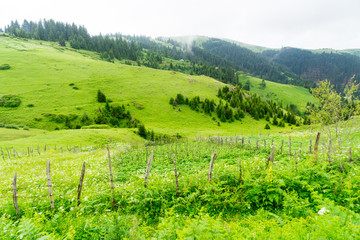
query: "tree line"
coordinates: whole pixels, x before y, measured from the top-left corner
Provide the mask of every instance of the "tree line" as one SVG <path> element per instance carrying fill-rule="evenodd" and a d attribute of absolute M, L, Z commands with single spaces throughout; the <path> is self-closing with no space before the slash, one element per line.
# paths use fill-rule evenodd
<path fill-rule="evenodd" d="M 65 46 L 67 41 L 69 42 L 71 47 L 77 49 L 81 49 L 93 51 L 100 53 L 102 58 L 110 61 L 114 59 L 129 59 L 135 61 L 142 56 L 142 48 L 133 41 L 129 41 L 124 39 L 120 36 L 113 37 L 100 35 L 91 37 L 87 30 L 84 26 L 79 26 L 72 24 L 57 22 L 51 19 L 46 21 L 45 19 L 38 22 L 29 21 L 25 20 L 21 25 L 16 21 L 11 21 L 10 25 L 6 26 L 5 32 L 14 36 L 24 38 L 48 41 L 58 42 L 61 46 Z"/>
<path fill-rule="evenodd" d="M 199 95 L 192 98 L 185 97 L 179 93 L 175 98 L 171 97 L 169 102 L 172 106 L 176 107 L 180 105 L 188 105 L 193 111 L 202 112 L 210 116 L 214 113 L 221 122 L 233 122 L 236 120 L 240 120 L 245 117 L 245 113 L 247 113 L 256 120 L 264 119 L 274 126 L 285 127 L 285 124 L 292 125 L 308 124 L 310 123 L 308 118 L 301 119 L 300 117 L 288 107 L 287 110 L 283 110 L 282 104 L 278 104 L 271 100 L 267 101 L 263 100 L 259 95 L 246 92 L 240 87 L 229 88 L 227 85 L 222 88 L 219 88 L 217 96 L 220 99 L 217 105 L 213 99 L 201 99 Z M 220 126 L 220 124 L 213 116 L 213 120 L 217 121 Z"/>
<path fill-rule="evenodd" d="M 357 56 L 345 53 L 340 53 L 342 54 L 332 52 L 328 53 L 324 52 L 320 53 L 313 53 L 312 51 L 286 47 L 279 50 L 271 50 L 263 52 L 263 55 L 272 60 L 272 61 L 285 66 L 294 73 L 303 77 L 311 82 L 316 82 L 327 79 L 334 85 L 335 89 L 342 91 L 347 82 L 355 75 L 360 76 L 360 58 Z M 313 88 L 317 85 L 313 84 Z"/>

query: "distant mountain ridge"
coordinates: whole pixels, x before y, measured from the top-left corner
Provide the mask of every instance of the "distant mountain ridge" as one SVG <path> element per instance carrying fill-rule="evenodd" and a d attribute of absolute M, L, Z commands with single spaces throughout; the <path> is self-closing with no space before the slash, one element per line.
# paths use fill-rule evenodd
<path fill-rule="evenodd" d="M 276 82 L 279 82 L 308 87 L 319 81 L 327 79 L 334 85 L 336 89 L 342 90 L 347 81 L 354 76 L 356 80 L 360 75 L 360 49 L 348 49 L 344 50 L 324 49 L 315 49 L 311 50 L 288 47 L 277 49 L 273 49 L 244 43 L 232 40 L 211 38 L 200 36 L 194 37 L 194 46 L 198 46 L 210 53 L 223 58 L 228 61 L 234 63 L 234 66 L 255 76 Z M 190 37 L 179 37 L 173 39 L 176 40 L 190 38 Z"/>

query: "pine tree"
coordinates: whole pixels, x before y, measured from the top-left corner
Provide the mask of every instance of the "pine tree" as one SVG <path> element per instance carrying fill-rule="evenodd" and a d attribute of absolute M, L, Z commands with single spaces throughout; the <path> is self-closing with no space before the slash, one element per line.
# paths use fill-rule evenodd
<path fill-rule="evenodd" d="M 106 102 L 106 96 L 99 90 L 98 89 L 97 96 L 97 101 L 101 103 Z"/>

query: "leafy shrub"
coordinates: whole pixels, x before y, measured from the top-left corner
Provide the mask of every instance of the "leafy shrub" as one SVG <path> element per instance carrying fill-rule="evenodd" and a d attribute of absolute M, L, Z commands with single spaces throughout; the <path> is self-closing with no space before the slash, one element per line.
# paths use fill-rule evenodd
<path fill-rule="evenodd" d="M 109 129 L 112 128 L 108 125 L 104 124 L 98 124 L 96 125 L 82 126 L 81 129 Z"/>
<path fill-rule="evenodd" d="M 0 65 L 0 70 L 7 70 L 11 68 L 9 64 L 4 64 Z"/>
<path fill-rule="evenodd" d="M 75 84 L 74 83 L 70 83 L 69 86 L 74 86 Z"/>
<path fill-rule="evenodd" d="M 4 126 L 6 127 L 4 128 L 13 129 L 19 129 L 19 126 L 15 124 L 8 124 Z"/>
<path fill-rule="evenodd" d="M 74 86 L 73 88 L 74 90 L 78 90 L 80 89 L 76 86 Z"/>
<path fill-rule="evenodd" d="M 30 108 L 34 107 L 34 104 L 28 104 L 27 107 L 31 107 Z"/>
<path fill-rule="evenodd" d="M 270 129 L 270 127 L 268 123 L 265 125 L 265 129 Z"/>
<path fill-rule="evenodd" d="M 20 106 L 21 102 L 21 100 L 18 96 L 14 95 L 4 95 L 4 96 L 0 98 L 0 107 L 16 107 Z"/>

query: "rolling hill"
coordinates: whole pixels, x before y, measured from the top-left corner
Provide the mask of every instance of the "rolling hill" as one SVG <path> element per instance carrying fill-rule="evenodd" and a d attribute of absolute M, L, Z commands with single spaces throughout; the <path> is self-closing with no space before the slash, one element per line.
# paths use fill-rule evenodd
<path fill-rule="evenodd" d="M 51 120 L 48 116 L 64 115 L 80 117 L 85 111 L 89 116 L 95 115 L 96 111 L 105 104 L 96 101 L 96 94 L 99 89 L 115 104 L 122 104 L 138 119 L 148 128 L 160 133 L 173 134 L 179 133 L 188 136 L 215 134 L 231 134 L 256 131 L 262 131 L 265 121 L 255 121 L 249 115 L 242 121 L 236 121 L 232 123 L 222 123 L 220 127 L 208 115 L 190 110 L 187 106 L 181 107 L 181 111 L 172 107 L 169 103 L 169 99 L 179 93 L 187 97 L 199 96 L 203 98 L 214 99 L 217 103 L 219 100 L 216 96 L 218 88 L 225 84 L 205 76 L 193 76 L 171 71 L 159 70 L 143 67 L 125 65 L 118 62 L 112 63 L 100 60 L 98 55 L 88 51 L 76 50 L 66 47 L 60 47 L 55 43 L 33 40 L 24 40 L 7 37 L 0 37 L 0 64 L 10 64 L 11 69 L 0 71 L 0 96 L 11 94 L 21 98 L 21 105 L 17 108 L 8 108 L 0 107 L 0 122 L 7 124 L 21 124 L 33 128 L 48 130 L 60 129 L 64 128 L 64 123 Z M 309 93 L 304 89 L 303 94 L 309 97 Z M 272 129 L 285 130 L 282 128 L 272 127 Z M 280 91 L 282 85 L 278 85 Z"/>

